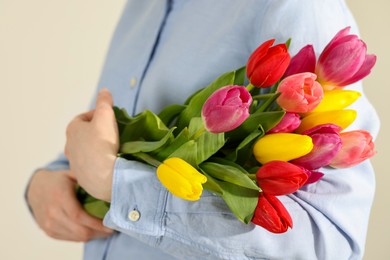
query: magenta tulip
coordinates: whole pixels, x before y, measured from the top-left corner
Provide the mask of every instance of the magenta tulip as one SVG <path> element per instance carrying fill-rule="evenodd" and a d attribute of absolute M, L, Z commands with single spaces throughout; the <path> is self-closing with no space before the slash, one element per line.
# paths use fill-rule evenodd
<path fill-rule="evenodd" d="M 315 82 L 316 76 L 315 74 L 306 72 L 307 73 L 302 73 L 293 75 L 283 79 L 278 87 L 277 92 L 281 93 L 277 99 L 277 103 L 285 110 L 289 112 L 302 113 L 310 112 L 320 103 L 323 97 L 323 90 L 320 84 L 316 80 Z"/>
<path fill-rule="evenodd" d="M 273 85 L 282 77 L 286 70 L 289 64 L 290 60 L 290 56 L 288 52 L 286 44 L 280 44 L 273 46 L 272 45 L 276 40 L 272 39 L 265 42 L 258 47 L 251 55 L 248 60 L 247 65 L 247 76 L 251 84 L 257 87 L 261 88 L 265 88 L 269 87 Z"/>
<path fill-rule="evenodd" d="M 273 233 L 283 233 L 287 231 L 289 227 L 292 228 L 293 226 L 293 222 L 291 217 L 287 210 L 281 202 L 281 201 L 274 196 L 265 194 L 266 193 L 259 193 L 258 203 L 253 216 L 252 221 L 255 224 L 260 226 Z"/>
<path fill-rule="evenodd" d="M 376 152 L 374 149 L 374 144 L 373 139 L 369 132 L 362 130 L 354 130 L 356 131 L 345 132 L 341 133 L 340 136 L 342 141 L 342 145 L 341 149 L 331 161 L 330 166 L 337 168 L 342 168 L 351 167 L 360 163 L 376 154 Z"/>
<path fill-rule="evenodd" d="M 230 86 L 226 86 L 217 90 L 207 99 L 202 108 L 202 117 L 205 124 L 205 128 L 210 132 L 215 133 L 227 132 L 232 130 L 239 126 L 249 115 L 249 107 L 252 102 L 252 97 L 245 87 L 232 85 Z"/>
<path fill-rule="evenodd" d="M 267 134 L 276 133 L 290 133 L 297 129 L 299 126 L 301 122 L 300 117 L 297 113 L 286 112 L 286 113 L 278 124 L 267 132 Z"/>
<path fill-rule="evenodd" d="M 316 72 L 319 81 L 325 89 L 329 90 L 342 87 L 356 82 L 362 79 L 370 73 L 372 68 L 376 62 L 376 56 L 367 54 L 367 48 L 365 43 L 355 35 L 349 35 L 350 27 L 347 27 L 337 33 L 335 37 L 331 40 L 320 55 L 316 68 Z"/>
<path fill-rule="evenodd" d="M 279 195 L 284 195 L 292 193 L 299 189 L 303 185 L 304 185 L 308 178 L 308 175 L 303 168 L 295 165 L 291 163 L 282 161 L 272 161 L 265 164 L 259 168 L 256 174 L 257 182 L 259 186 L 265 194 L 278 196 Z"/>
<path fill-rule="evenodd" d="M 320 125 L 303 132 L 303 134 L 311 137 L 313 142 L 314 146 L 311 152 L 304 156 L 297 159 L 290 161 L 293 163 L 304 167 L 309 170 L 314 170 L 324 166 L 327 166 L 335 156 L 341 149 L 342 143 L 339 132 L 342 130 L 339 126 L 332 124 L 326 124 Z"/>
<path fill-rule="evenodd" d="M 314 183 L 320 180 L 324 175 L 323 173 L 316 171 L 312 171 L 305 169 L 307 174 L 308 174 L 308 178 L 305 184 L 303 185 L 306 185 Z"/>
<path fill-rule="evenodd" d="M 283 77 L 287 77 L 296 74 L 305 72 L 309 72 L 314 73 L 315 71 L 316 62 L 316 58 L 313 46 L 311 45 L 307 45 L 301 49 L 291 60 L 290 64 L 286 71 Z"/>

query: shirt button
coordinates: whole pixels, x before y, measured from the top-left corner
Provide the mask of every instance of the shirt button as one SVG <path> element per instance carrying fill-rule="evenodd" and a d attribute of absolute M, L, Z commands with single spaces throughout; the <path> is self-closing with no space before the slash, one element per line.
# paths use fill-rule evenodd
<path fill-rule="evenodd" d="M 130 86 L 132 89 L 135 88 L 135 87 L 137 83 L 137 81 L 135 77 L 132 77 L 130 80 Z"/>
<path fill-rule="evenodd" d="M 128 216 L 129 220 L 133 221 L 134 222 L 138 221 L 140 217 L 140 215 L 139 211 L 135 210 L 131 210 L 133 211 L 129 212 Z"/>

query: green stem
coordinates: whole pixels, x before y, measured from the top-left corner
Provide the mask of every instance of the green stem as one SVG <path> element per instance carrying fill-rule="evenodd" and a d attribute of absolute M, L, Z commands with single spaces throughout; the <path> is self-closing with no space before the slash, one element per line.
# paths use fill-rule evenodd
<path fill-rule="evenodd" d="M 140 152 L 132 154 L 133 156 L 138 158 L 149 164 L 154 166 L 157 167 L 161 164 L 161 162 L 153 158 L 153 157 L 146 153 Z"/>
<path fill-rule="evenodd" d="M 276 94 L 274 93 L 271 93 L 267 94 L 261 94 L 252 96 L 252 99 L 257 100 L 261 100 L 270 98 L 274 96 Z"/>
<path fill-rule="evenodd" d="M 266 110 L 277 98 L 278 96 L 279 98 L 280 93 L 275 93 L 277 94 L 274 94 L 262 104 L 261 104 L 259 108 L 256 112 L 261 112 L 266 111 Z"/>
<path fill-rule="evenodd" d="M 246 86 L 247 91 L 249 92 L 254 89 L 255 86 L 250 83 Z"/>

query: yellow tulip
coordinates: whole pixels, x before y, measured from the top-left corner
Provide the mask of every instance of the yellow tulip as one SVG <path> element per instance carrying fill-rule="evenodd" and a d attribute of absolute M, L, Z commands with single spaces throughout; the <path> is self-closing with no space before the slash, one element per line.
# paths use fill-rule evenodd
<path fill-rule="evenodd" d="M 343 129 L 347 128 L 356 119 L 357 113 L 355 110 L 348 109 L 346 110 L 340 110 L 321 112 L 314 112 L 303 118 L 299 127 L 296 131 L 297 133 L 301 133 L 316 126 L 324 124 L 334 124 L 339 126 Z"/>
<path fill-rule="evenodd" d="M 259 139 L 255 144 L 253 149 L 253 153 L 257 161 L 263 164 L 272 161 L 276 160 L 283 161 L 289 161 L 303 156 L 309 153 L 313 148 L 313 143 L 311 137 L 304 135 L 297 134 L 291 133 L 276 133 L 266 135 Z"/>
<path fill-rule="evenodd" d="M 202 184 L 206 182 L 207 178 L 202 174 L 197 171 L 194 167 L 185 161 L 180 158 L 175 157 L 166 159 L 163 163 L 158 166 L 157 171 L 157 176 L 161 183 L 174 195 L 183 199 L 188 200 L 198 200 L 202 193 L 203 189 Z"/>
<path fill-rule="evenodd" d="M 310 112 L 320 112 L 337 110 L 341 110 L 347 107 L 353 103 L 361 96 L 360 92 L 351 90 L 332 90 L 330 91 L 326 91 L 324 92 L 324 96 L 320 104 L 312 111 Z"/>

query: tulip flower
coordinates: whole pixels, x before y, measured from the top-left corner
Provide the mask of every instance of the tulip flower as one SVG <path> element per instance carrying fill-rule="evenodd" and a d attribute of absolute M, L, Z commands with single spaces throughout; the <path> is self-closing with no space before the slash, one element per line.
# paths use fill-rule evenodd
<path fill-rule="evenodd" d="M 308 170 L 303 167 L 301 168 L 305 170 L 305 171 L 308 176 L 308 178 L 305 184 L 303 185 L 306 185 L 314 183 L 320 180 L 324 175 L 323 173 L 316 171 L 312 171 Z"/>
<path fill-rule="evenodd" d="M 376 56 L 367 54 L 367 48 L 365 43 L 355 35 L 349 35 L 350 27 L 347 27 L 337 33 L 335 37 L 331 40 L 320 55 L 316 68 L 316 73 L 321 84 L 325 89 L 329 90 L 346 86 L 362 79 L 370 73 L 372 68 L 376 62 Z"/>
<path fill-rule="evenodd" d="M 180 158 L 173 157 L 167 159 L 161 164 L 157 167 L 157 176 L 161 183 L 174 195 L 183 199 L 188 200 L 198 200 L 202 193 L 203 189 L 202 184 L 206 182 L 207 178 L 203 174 L 199 173 L 196 169 L 185 161 Z"/>
<path fill-rule="evenodd" d="M 332 160 L 329 165 L 336 168 L 342 168 L 351 167 L 360 163 L 376 154 L 376 152 L 374 149 L 374 144 L 373 139 L 369 132 L 362 130 L 354 130 L 356 131 L 345 132 L 341 133 L 340 136 L 342 141 L 342 145 L 341 149 Z"/>
<path fill-rule="evenodd" d="M 323 90 L 320 84 L 316 80 L 316 75 L 312 73 L 307 72 L 293 75 L 283 79 L 278 87 L 277 92 L 281 94 L 276 101 L 279 105 L 281 107 L 288 112 L 303 113 L 312 111 L 321 101 L 323 96 Z"/>
<path fill-rule="evenodd" d="M 257 161 L 263 164 L 272 161 L 276 160 L 281 161 L 289 161 L 298 158 L 307 154 L 312 150 L 313 146 L 312 140 L 309 136 L 291 133 L 276 133 L 274 134 L 268 134 L 260 138 L 255 144 L 253 148 L 253 153 Z"/>
<path fill-rule="evenodd" d="M 286 70 L 289 64 L 290 60 L 290 56 L 288 52 L 286 44 L 280 44 L 273 46 L 272 45 L 276 40 L 272 39 L 265 42 L 256 49 L 251 55 L 248 60 L 247 65 L 247 76 L 251 84 L 257 87 L 262 88 L 266 88 L 271 86 L 275 84 L 282 77 Z"/>
<path fill-rule="evenodd" d="M 252 220 L 253 223 L 262 227 L 273 233 L 282 233 L 286 232 L 289 227 L 292 228 L 293 226 L 292 218 L 291 217 L 287 210 L 281 202 L 281 201 L 274 196 L 265 194 L 261 192 L 259 195 L 258 202 Z"/>
<path fill-rule="evenodd" d="M 202 108 L 202 117 L 206 128 L 209 132 L 216 133 L 227 132 L 236 128 L 249 117 L 249 108 L 252 102 L 252 97 L 246 88 L 242 86 L 230 85 L 232 86 L 226 86 L 217 90 L 207 99 Z"/>
<path fill-rule="evenodd" d="M 301 49 L 291 60 L 290 64 L 287 69 L 283 77 L 287 77 L 296 74 L 305 72 L 309 72 L 314 73 L 315 71 L 316 62 L 316 58 L 313 46 L 311 45 L 307 45 Z"/>
<path fill-rule="evenodd" d="M 341 149 L 342 143 L 339 133 L 342 130 L 339 126 L 331 124 L 323 124 L 325 125 L 320 125 L 306 131 L 302 133 L 311 137 L 314 145 L 312 151 L 308 154 L 297 159 L 290 161 L 293 163 L 302 166 L 307 169 L 312 170 L 318 169 L 321 167 L 329 165 L 329 164 L 333 158 L 339 151 Z"/>
<path fill-rule="evenodd" d="M 340 110 L 321 112 L 313 112 L 308 115 L 302 119 L 300 125 L 296 131 L 298 133 L 302 133 L 307 130 L 319 125 L 326 124 L 331 123 L 329 124 L 334 124 L 344 129 L 354 122 L 355 118 L 356 120 L 357 113 L 355 110 L 348 109 L 344 110 Z"/>
<path fill-rule="evenodd" d="M 280 195 L 284 195 L 292 193 L 299 189 L 308 179 L 308 175 L 303 168 L 287 162 L 281 161 L 272 161 L 265 164 L 259 168 L 256 174 L 257 182 L 259 186 L 264 193 L 268 195 L 272 195 L 276 196 Z"/>
<path fill-rule="evenodd" d="M 312 112 L 321 112 L 328 111 L 341 110 L 347 107 L 353 103 L 361 96 L 360 92 L 351 90 L 332 90 L 330 91 L 326 91 L 324 92 L 324 96 L 321 102 L 320 103 Z"/>
<path fill-rule="evenodd" d="M 301 123 L 300 116 L 296 113 L 287 112 L 283 117 L 279 123 L 274 127 L 267 132 L 267 134 L 274 133 L 290 133 L 297 129 Z"/>

